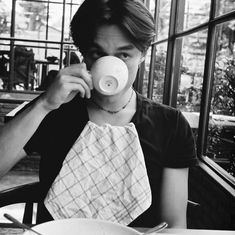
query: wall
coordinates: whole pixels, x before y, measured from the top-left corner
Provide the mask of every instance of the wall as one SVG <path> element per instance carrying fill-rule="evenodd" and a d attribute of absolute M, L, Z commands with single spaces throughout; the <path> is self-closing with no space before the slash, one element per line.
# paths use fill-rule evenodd
<path fill-rule="evenodd" d="M 188 211 L 188 224 L 189 228 L 208 229 L 212 229 L 221 230 L 219 229 L 228 230 L 235 230 L 235 201 L 234 194 L 228 192 L 228 191 L 203 169 L 199 166 L 190 170 L 189 181 L 189 199 L 200 204 L 200 206 L 196 207 L 190 207 Z M 231 190 L 234 192 L 234 188 Z"/>

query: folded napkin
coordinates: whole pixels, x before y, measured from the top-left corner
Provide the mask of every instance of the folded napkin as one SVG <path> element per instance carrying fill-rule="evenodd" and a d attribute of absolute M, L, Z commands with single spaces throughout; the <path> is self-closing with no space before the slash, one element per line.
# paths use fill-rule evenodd
<path fill-rule="evenodd" d="M 52 185 L 44 201 L 45 205 L 54 219 L 71 218 L 96 218 L 116 222 L 127 225 L 145 211 L 151 204 L 151 192 L 142 150 L 140 144 L 137 132 L 133 123 L 123 126 L 112 126 L 108 124 L 99 126 L 89 120 L 84 129 L 68 153 L 63 163 L 61 170 Z"/>

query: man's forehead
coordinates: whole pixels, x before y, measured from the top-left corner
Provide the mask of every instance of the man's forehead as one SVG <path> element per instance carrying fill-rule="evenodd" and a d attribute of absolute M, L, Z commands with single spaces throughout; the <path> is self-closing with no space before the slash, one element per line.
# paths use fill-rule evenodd
<path fill-rule="evenodd" d="M 118 49 L 132 49 L 136 47 L 133 44 L 123 32 L 117 27 L 108 26 L 106 27 L 102 27 L 98 29 L 96 35 L 94 39 L 93 46 L 102 48 L 111 47 Z"/>
<path fill-rule="evenodd" d="M 130 40 L 126 34 L 119 26 L 115 25 L 104 25 L 97 28 L 95 39 L 95 41 L 104 40 L 106 41 L 110 39 L 112 40 L 116 40 L 120 41 L 129 42 L 130 44 Z"/>

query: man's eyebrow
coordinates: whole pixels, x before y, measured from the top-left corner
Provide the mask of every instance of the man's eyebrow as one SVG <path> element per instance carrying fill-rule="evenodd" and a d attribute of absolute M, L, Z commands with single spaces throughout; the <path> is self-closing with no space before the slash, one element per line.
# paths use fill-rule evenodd
<path fill-rule="evenodd" d="M 127 44 L 129 45 L 126 45 L 118 47 L 117 48 L 118 51 L 127 50 L 131 50 L 135 48 L 136 47 L 132 44 Z M 91 45 L 91 48 L 96 48 L 103 51 L 104 50 L 100 45 L 95 42 L 94 41 Z"/>
<path fill-rule="evenodd" d="M 119 50 L 131 50 L 135 48 L 135 46 L 131 44 L 123 46 L 116 48 Z"/>
<path fill-rule="evenodd" d="M 90 47 L 91 48 L 95 48 L 102 49 L 102 47 L 98 44 L 94 42 L 93 42 Z"/>

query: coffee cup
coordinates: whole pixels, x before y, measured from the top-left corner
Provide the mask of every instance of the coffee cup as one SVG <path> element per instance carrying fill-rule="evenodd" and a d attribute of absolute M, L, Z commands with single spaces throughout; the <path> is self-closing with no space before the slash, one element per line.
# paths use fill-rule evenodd
<path fill-rule="evenodd" d="M 123 90 L 127 83 L 128 79 L 128 69 L 125 63 L 120 59 L 114 56 L 105 56 L 100 58 L 95 61 L 91 68 L 91 73 L 93 81 L 94 88 L 100 93 L 106 95 L 114 95 L 118 93 Z"/>

